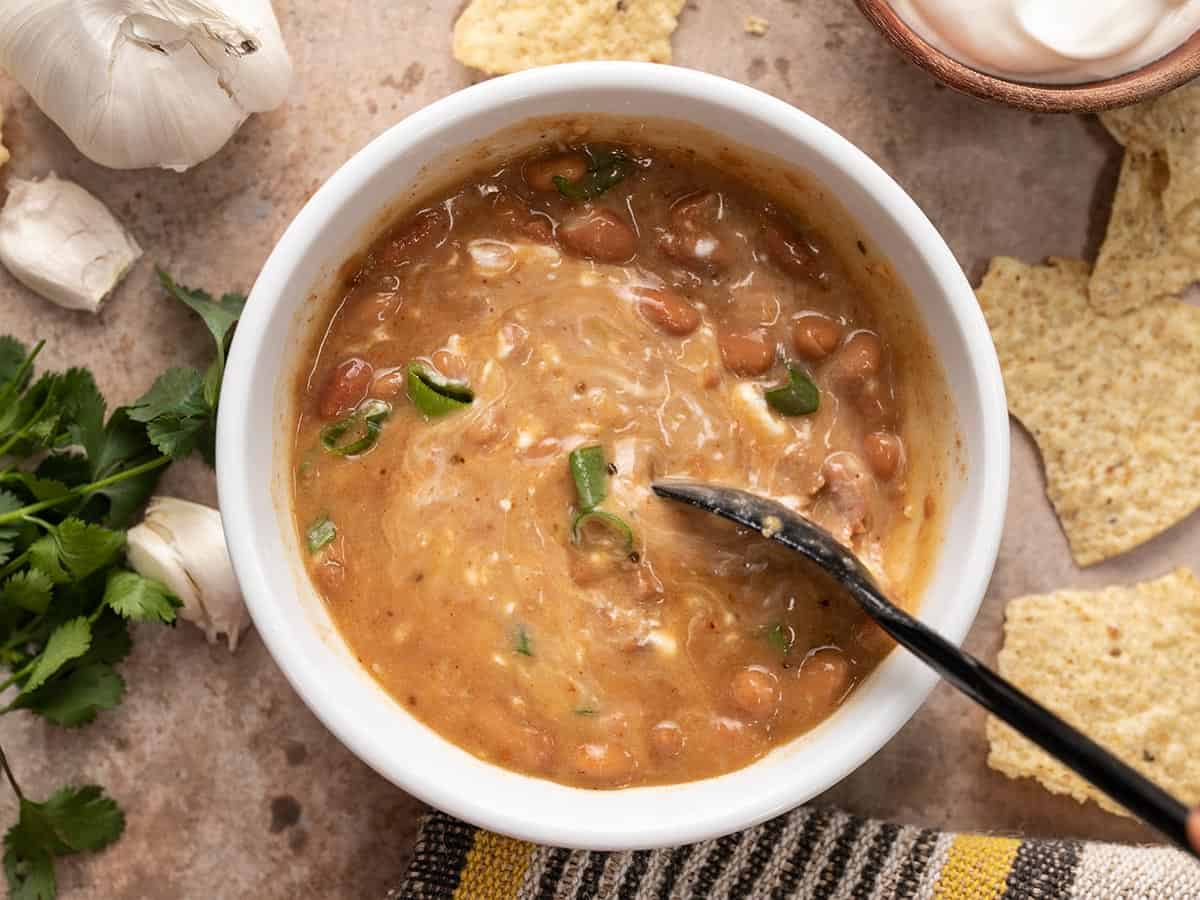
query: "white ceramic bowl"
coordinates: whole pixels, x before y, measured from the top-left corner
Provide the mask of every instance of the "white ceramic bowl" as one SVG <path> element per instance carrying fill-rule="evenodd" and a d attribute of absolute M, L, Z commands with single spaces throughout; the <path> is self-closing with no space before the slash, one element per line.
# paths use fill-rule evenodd
<path fill-rule="evenodd" d="M 834 716 L 813 731 L 740 771 L 688 784 L 600 791 L 571 788 L 496 768 L 451 745 L 395 703 L 353 659 L 302 573 L 299 549 L 286 506 L 289 383 L 297 361 L 296 322 L 312 312 L 308 301 L 317 285 L 362 245 L 380 213 L 424 164 L 530 117 L 586 113 L 683 119 L 795 164 L 833 191 L 910 288 L 948 377 L 968 464 L 961 483 L 953 486 L 943 548 L 920 607 L 921 618 L 955 643 L 961 641 L 973 621 L 995 563 L 1006 503 L 1009 463 L 1007 414 L 998 361 L 972 291 L 944 241 L 905 192 L 863 153 L 822 124 L 777 99 L 737 83 L 683 68 L 614 62 L 575 64 L 523 73 L 478 84 L 435 103 L 387 131 L 342 166 L 303 208 L 277 245 L 253 288 L 231 352 L 221 400 L 217 468 L 221 508 L 234 565 L 255 624 L 273 657 L 307 705 L 354 753 L 395 784 L 433 806 L 497 832 L 556 846 L 599 849 L 655 848 L 710 838 L 753 825 L 801 804 L 840 780 L 879 750 L 914 713 L 936 682 L 933 673 L 902 651 L 895 652 Z"/>

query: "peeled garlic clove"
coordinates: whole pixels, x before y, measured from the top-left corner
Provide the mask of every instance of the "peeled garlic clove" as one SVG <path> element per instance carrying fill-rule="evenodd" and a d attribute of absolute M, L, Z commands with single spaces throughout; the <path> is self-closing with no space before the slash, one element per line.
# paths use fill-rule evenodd
<path fill-rule="evenodd" d="M 226 635 L 230 650 L 235 651 L 240 633 L 250 624 L 227 550 L 219 511 L 207 506 L 171 497 L 154 497 L 150 501 L 142 523 L 128 531 L 126 553 L 128 562 L 139 574 L 164 583 L 184 604 L 178 615 L 203 630 L 211 643 L 220 634 Z"/>
<path fill-rule="evenodd" d="M 102 300 L 113 290 L 143 251 L 104 205 L 81 187 L 51 174 L 41 182 L 9 179 L 9 196 L 0 214 L 0 262 L 22 283 L 48 300 L 67 308 L 97 312 Z"/>
<path fill-rule="evenodd" d="M 276 108 L 286 98 L 291 76 L 291 65 L 270 0 L 0 0 L 0 66 L 19 82 L 84 155 L 101 164 L 120 169 L 158 166 L 183 171 L 215 154 L 250 114 Z"/>

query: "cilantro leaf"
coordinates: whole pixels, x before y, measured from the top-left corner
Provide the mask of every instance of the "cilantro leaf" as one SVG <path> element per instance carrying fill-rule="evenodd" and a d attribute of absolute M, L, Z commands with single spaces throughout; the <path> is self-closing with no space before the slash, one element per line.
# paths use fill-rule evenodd
<path fill-rule="evenodd" d="M 22 608 L 37 615 L 44 614 L 49 606 L 53 588 L 53 581 L 43 572 L 33 567 L 15 573 L 6 580 L 0 593 L 5 602 Z"/>
<path fill-rule="evenodd" d="M 116 570 L 109 574 L 104 596 L 104 602 L 123 617 L 139 621 L 157 620 L 166 624 L 174 624 L 176 617 L 175 610 L 183 605 L 163 584 L 130 571 Z"/>
<path fill-rule="evenodd" d="M 149 390 L 128 409 L 128 416 L 135 421 L 146 423 L 160 416 L 173 415 L 183 417 L 208 415 L 209 409 L 204 400 L 202 380 L 198 372 L 191 368 L 172 368 L 160 375 Z"/>
<path fill-rule="evenodd" d="M 103 848 L 118 838 L 125 828 L 124 815 L 116 804 L 98 785 L 61 788 L 44 803 L 37 803 L 21 797 L 18 822 L 5 835 L 4 865 L 11 900 L 52 900 L 56 895 L 54 856 Z"/>
<path fill-rule="evenodd" d="M 80 663 L 99 662 L 114 666 L 127 657 L 131 649 L 132 644 L 127 621 L 107 608 L 92 625 L 92 644 L 85 659 Z"/>
<path fill-rule="evenodd" d="M 100 480 L 155 459 L 160 455 L 151 444 L 144 427 L 130 418 L 125 408 L 117 408 L 105 426 L 103 442 L 97 456 L 89 458 L 91 470 L 86 481 Z M 93 493 L 77 513 L 79 517 L 89 521 L 97 521 L 109 527 L 118 528 L 125 527 L 131 523 L 135 514 L 151 495 L 162 473 L 161 469 L 155 469 L 110 484 Z"/>
<path fill-rule="evenodd" d="M 9 829 L 5 836 L 4 868 L 8 887 L 8 900 L 53 900 L 56 896 L 56 883 L 52 853 L 46 849 L 26 820 L 25 808 L 28 801 L 21 801 L 21 819 Z"/>
<path fill-rule="evenodd" d="M 217 301 L 207 292 L 199 289 L 191 289 L 176 283 L 170 274 L 160 268 L 158 272 L 160 282 L 167 293 L 184 303 L 202 318 L 217 344 L 218 358 L 223 362 L 228 338 L 244 307 L 245 299 L 241 294 L 226 293 Z"/>
<path fill-rule="evenodd" d="M 57 544 L 53 536 L 47 534 L 33 542 L 29 548 L 29 561 L 32 568 L 42 573 L 57 585 L 69 581 L 70 577 L 61 564 Z"/>
<path fill-rule="evenodd" d="M 1 525 L 0 530 L 0 563 L 7 561 L 11 554 L 20 529 L 14 525 Z M 0 489 L 0 514 L 14 512 L 23 506 L 22 501 L 9 491 Z"/>
<path fill-rule="evenodd" d="M 25 360 L 29 354 L 27 347 L 12 336 L 5 335 L 0 337 L 0 384 L 8 383 L 19 373 Z"/>
<path fill-rule="evenodd" d="M 88 651 L 91 641 L 91 630 L 88 620 L 82 616 L 61 624 L 51 635 L 22 688 L 22 694 L 31 693 L 43 684 L 69 661 L 84 655 Z"/>
<path fill-rule="evenodd" d="M 128 409 L 130 418 L 147 424 L 147 434 L 158 451 L 175 459 L 187 456 L 199 445 L 206 459 L 211 462 L 213 454 L 213 410 L 205 397 L 205 385 L 196 369 L 177 368 L 169 370 L 157 379 L 153 386 Z"/>
<path fill-rule="evenodd" d="M 95 784 L 76 787 L 70 786 L 59 789 L 40 807 L 40 811 L 59 841 L 71 851 L 99 850 L 116 840 L 124 830 L 124 815 L 115 802 L 105 794 L 103 788 Z"/>
<path fill-rule="evenodd" d="M 19 696 L 13 706 L 31 711 L 62 727 L 75 727 L 90 723 L 99 711 L 115 708 L 123 699 L 125 684 L 123 679 L 108 663 L 94 662 L 79 666 L 64 676 L 55 678 L 33 692 Z"/>
<path fill-rule="evenodd" d="M 243 311 L 246 300 L 244 294 L 226 293 L 217 300 L 203 290 L 192 289 L 176 284 L 171 276 L 160 268 L 158 273 L 161 284 L 167 293 L 184 303 L 203 319 L 215 341 L 217 353 L 202 379 L 202 398 L 212 414 L 217 407 L 228 346 L 237 321 Z"/>
<path fill-rule="evenodd" d="M 0 475 L 0 483 L 13 484 L 24 488 L 35 501 L 50 499 L 64 496 L 70 491 L 70 487 L 61 481 L 51 478 L 41 477 L 32 473 L 17 470 L 13 470 Z"/>
<path fill-rule="evenodd" d="M 51 530 L 50 536 L 54 541 L 60 566 L 76 579 L 81 579 L 111 563 L 126 543 L 124 533 L 86 522 L 74 517 L 68 517 Z"/>

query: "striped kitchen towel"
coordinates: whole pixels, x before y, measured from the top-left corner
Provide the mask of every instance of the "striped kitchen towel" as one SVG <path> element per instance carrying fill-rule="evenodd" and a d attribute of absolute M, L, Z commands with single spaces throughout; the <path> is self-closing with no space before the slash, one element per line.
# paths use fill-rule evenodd
<path fill-rule="evenodd" d="M 438 812 L 430 813 L 422 826 L 414 858 L 401 885 L 389 893 L 388 900 L 692 900 L 819 898 L 842 900 L 1050 900 L 1055 897 L 1094 900 L 1197 900 L 1200 896 L 1200 866 L 1184 854 L 1166 847 L 1134 847 L 1066 840 L 1031 840 L 970 834 L 954 834 L 860 818 L 826 808 L 801 808 L 757 827 L 716 840 L 664 850 L 608 853 L 575 851 L 539 846 L 477 829 Z"/>

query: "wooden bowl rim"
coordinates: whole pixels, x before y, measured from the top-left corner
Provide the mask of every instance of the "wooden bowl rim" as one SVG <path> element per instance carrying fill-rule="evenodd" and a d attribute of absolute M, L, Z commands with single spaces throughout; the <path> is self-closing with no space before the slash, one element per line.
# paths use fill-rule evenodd
<path fill-rule="evenodd" d="M 978 98 L 1043 113 L 1074 113 L 1095 112 L 1132 104 L 1158 96 L 1184 84 L 1200 75 L 1200 31 L 1166 55 L 1140 68 L 1110 79 L 1076 84 L 1040 84 L 1017 81 L 981 72 L 949 56 L 926 41 L 904 21 L 887 0 L 855 0 L 859 9 L 890 43 L 914 63 L 951 88 Z"/>

